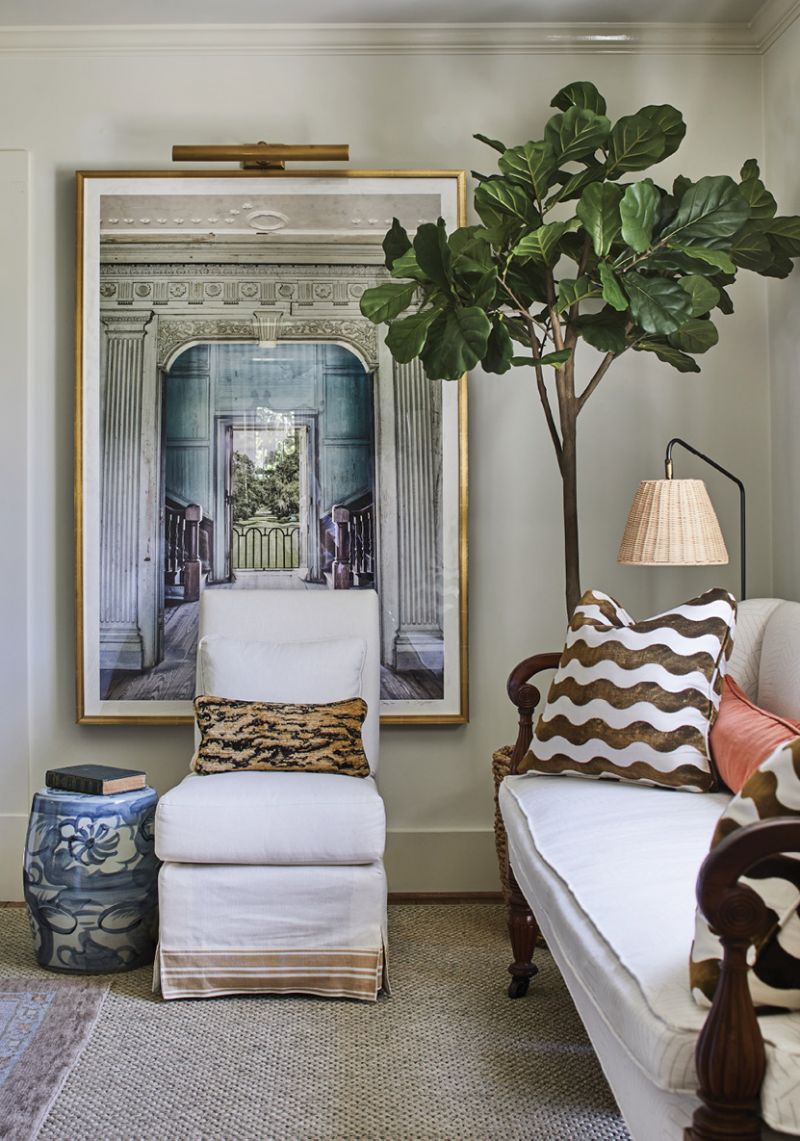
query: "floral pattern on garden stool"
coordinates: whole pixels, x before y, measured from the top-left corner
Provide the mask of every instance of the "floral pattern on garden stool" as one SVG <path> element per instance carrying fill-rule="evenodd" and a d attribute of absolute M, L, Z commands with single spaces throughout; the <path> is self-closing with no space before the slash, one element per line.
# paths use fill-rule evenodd
<path fill-rule="evenodd" d="M 157 937 L 157 877 L 159 862 L 155 856 L 153 821 L 158 794 L 151 788 L 103 796 L 47 789 L 34 794 L 26 844 L 23 875 L 25 897 L 39 965 L 51 970 L 71 972 L 109 972 L 133 969 L 153 961 Z"/>

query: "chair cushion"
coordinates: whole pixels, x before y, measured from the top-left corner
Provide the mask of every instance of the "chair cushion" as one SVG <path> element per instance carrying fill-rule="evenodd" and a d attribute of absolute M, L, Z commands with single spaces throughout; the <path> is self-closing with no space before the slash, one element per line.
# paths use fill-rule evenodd
<path fill-rule="evenodd" d="M 707 1015 L 692 999 L 687 980 L 686 953 L 693 931 L 697 871 L 707 851 L 707 835 L 729 798 L 727 792 L 681 798 L 662 789 L 634 785 L 572 781 L 532 774 L 505 778 L 500 791 L 500 805 L 507 830 L 512 867 L 556 958 L 568 962 L 578 974 L 591 1000 L 622 1049 L 658 1089 L 693 1094 L 697 1085 L 694 1056 L 697 1035 Z M 793 1134 L 800 1128 L 800 1041 L 795 1014 L 779 1014 L 760 1017 L 767 1055 L 767 1073 L 762 1093 L 762 1113 L 772 1127 Z"/>
<path fill-rule="evenodd" d="M 352 777 L 369 777 L 369 766 L 363 747 L 361 732 L 367 708 L 362 698 L 323 704 L 298 704 L 237 701 L 208 695 L 199 695 L 194 702 L 197 723 L 201 733 L 201 742 L 191 764 L 192 770 L 202 774 L 251 770 L 332 773 Z"/>
<path fill-rule="evenodd" d="M 800 854 L 783 852 L 758 862 L 740 881 L 761 896 L 770 917 L 770 927 L 757 944 L 747 977 L 754 1005 L 800 1011 Z M 800 736 L 778 747 L 757 769 L 727 806 L 717 823 L 711 844 L 712 849 L 734 831 L 758 820 L 800 815 Z M 690 964 L 690 977 L 694 997 L 702 1005 L 709 1005 L 719 980 L 722 944 L 698 908 Z"/>
<path fill-rule="evenodd" d="M 737 602 L 727 591 L 717 589 L 647 620 L 635 622 L 617 602 L 600 591 L 587 591 L 575 609 L 558 669 L 552 682 L 545 707 L 537 723 L 531 748 L 519 769 L 547 773 L 621 780 L 705 792 L 717 786 L 708 751 L 708 735 L 719 706 L 723 676 L 733 640 Z"/>
<path fill-rule="evenodd" d="M 340 701 L 361 696 L 366 647 L 365 639 L 355 637 L 326 639 L 317 641 L 274 642 L 241 640 L 220 635 L 204 635 L 198 644 L 198 692 L 238 700 L 255 701 L 316 703 Z"/>
<path fill-rule="evenodd" d="M 178 862 L 269 865 L 368 864 L 382 857 L 385 844 L 385 810 L 373 778 L 350 779 L 331 773 L 269 773 L 245 771 L 188 776 L 160 799 L 156 815 L 156 853 L 161 860 Z"/>

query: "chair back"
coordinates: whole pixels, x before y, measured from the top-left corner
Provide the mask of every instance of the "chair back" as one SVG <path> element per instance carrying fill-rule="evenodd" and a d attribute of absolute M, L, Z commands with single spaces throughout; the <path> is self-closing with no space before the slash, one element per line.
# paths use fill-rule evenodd
<path fill-rule="evenodd" d="M 216 589 L 211 587 L 201 595 L 199 636 L 216 635 L 252 642 L 309 642 L 337 638 L 363 638 L 367 645 L 360 696 L 367 702 L 368 711 L 362 731 L 364 747 L 373 774 L 377 770 L 379 755 L 380 649 L 378 596 L 374 590 L 254 590 Z"/>

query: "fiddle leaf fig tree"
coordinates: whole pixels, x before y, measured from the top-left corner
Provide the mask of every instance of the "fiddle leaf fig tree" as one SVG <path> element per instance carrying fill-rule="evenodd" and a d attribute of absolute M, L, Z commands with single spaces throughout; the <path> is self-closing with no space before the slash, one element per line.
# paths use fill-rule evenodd
<path fill-rule="evenodd" d="M 444 222 L 420 224 L 412 239 L 396 219 L 384 240 L 385 264 L 393 279 L 363 293 L 361 312 L 375 324 L 388 324 L 386 343 L 398 363 L 419 358 L 429 379 L 455 379 L 479 364 L 486 373 L 501 374 L 518 365 L 532 370 L 562 478 L 567 610 L 570 615 L 580 596 L 576 450 L 576 426 L 579 415 L 616 359 L 628 351 L 651 354 L 680 372 L 700 372 L 697 358 L 718 343 L 716 315 L 734 312 L 729 290 L 740 269 L 779 279 L 788 276 L 800 251 L 800 216 L 781 216 L 753 158 L 743 164 L 738 181 L 725 174 L 676 178 L 668 189 L 639 174 L 676 152 L 687 130 L 680 112 L 670 105 L 648 105 L 613 122 L 607 117 L 605 99 L 591 82 L 574 82 L 556 93 L 543 138 L 513 147 L 481 135 L 474 136 L 499 153 L 499 173 L 475 176 L 474 206 L 481 224 L 461 227 L 448 234 Z M 579 377 L 575 367 L 582 341 L 591 348 Z"/>

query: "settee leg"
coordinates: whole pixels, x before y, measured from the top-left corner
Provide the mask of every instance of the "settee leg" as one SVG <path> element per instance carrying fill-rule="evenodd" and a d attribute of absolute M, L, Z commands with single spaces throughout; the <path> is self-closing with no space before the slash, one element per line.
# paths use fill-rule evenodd
<path fill-rule="evenodd" d="M 749 1109 L 741 1105 L 734 1106 L 711 1102 L 707 1098 L 704 1104 L 694 1112 L 692 1125 L 684 1131 L 684 1141 L 761 1141 L 761 1120 L 757 1103 L 753 1104 Z"/>
<path fill-rule="evenodd" d="M 509 997 L 513 999 L 524 997 L 528 990 L 530 980 L 539 970 L 532 962 L 536 940 L 539 932 L 537 923 L 520 889 L 512 872 L 509 867 L 509 889 L 507 901 L 507 922 L 514 960 L 507 969 L 512 978 L 508 990 Z"/>

